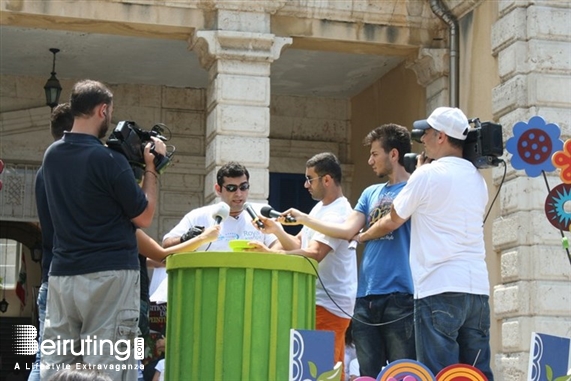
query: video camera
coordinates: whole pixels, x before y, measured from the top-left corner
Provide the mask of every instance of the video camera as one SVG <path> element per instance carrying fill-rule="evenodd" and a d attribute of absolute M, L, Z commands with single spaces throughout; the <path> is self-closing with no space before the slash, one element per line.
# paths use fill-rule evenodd
<path fill-rule="evenodd" d="M 136 180 L 140 182 L 143 176 L 145 168 L 144 149 L 147 142 L 153 142 L 151 137 L 155 137 L 163 141 L 167 141 L 169 139 L 162 135 L 166 127 L 161 124 L 156 124 L 149 132 L 142 129 L 133 121 L 120 121 L 109 137 L 106 143 L 108 147 L 124 155 L 130 163 L 135 175 Z M 170 163 L 174 150 L 164 155 L 157 153 L 154 149 L 154 142 L 151 146 L 151 152 L 155 155 L 154 162 L 156 170 L 159 174 L 163 172 Z"/>
<path fill-rule="evenodd" d="M 204 229 L 205 229 L 204 226 L 200 226 L 196 225 L 195 226 L 191 226 L 189 230 L 180 237 L 180 243 L 186 242 L 187 241 L 203 233 Z"/>
<path fill-rule="evenodd" d="M 471 162 L 476 168 L 481 169 L 498 166 L 503 160 L 498 158 L 503 154 L 503 146 L 502 125 L 489 122 L 480 122 L 479 118 L 469 119 L 469 123 L 475 125 L 469 131 L 464 143 L 463 158 Z M 416 167 L 418 153 L 407 153 L 404 158 L 404 166 L 407 172 L 412 173 Z M 414 129 L 410 132 L 412 140 L 421 143 L 421 138 L 424 134 L 426 130 Z"/>

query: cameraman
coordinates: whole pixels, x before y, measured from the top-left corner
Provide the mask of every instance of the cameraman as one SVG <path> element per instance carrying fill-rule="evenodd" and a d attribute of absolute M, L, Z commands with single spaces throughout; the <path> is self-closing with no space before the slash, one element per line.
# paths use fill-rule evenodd
<path fill-rule="evenodd" d="M 142 189 L 133 180 L 133 170 L 123 155 L 105 147 L 99 139 L 104 137 L 110 126 L 113 110 L 113 94 L 103 83 L 83 79 L 74 85 L 70 99 L 70 107 L 74 118 L 73 127 L 62 139 L 52 144 L 46 151 L 42 167 L 49 210 L 54 228 L 53 257 L 50 272 L 44 339 L 60 343 L 73 342 L 76 351 L 87 336 L 116 343 L 120 340 L 131 340 L 136 337 L 139 314 L 139 265 L 135 227 L 148 227 L 152 222 L 156 204 L 158 178 L 150 143 L 144 148 L 144 156 L 146 168 Z M 86 350 L 74 355 L 69 352 L 53 351 L 42 356 L 41 379 L 48 379 L 59 365 L 80 362 L 105 365 L 109 368 L 118 365 L 118 360 L 110 353 L 93 355 Z M 137 379 L 136 360 L 132 356 L 123 362 L 129 365 L 127 369 L 108 372 L 114 380 Z M 156 152 L 164 155 L 167 151 L 164 142 L 153 138 Z"/>
<path fill-rule="evenodd" d="M 425 155 L 434 161 L 424 166 L 423 155 L 419 155 L 417 168 L 399 195 L 395 198 L 390 212 L 364 232 L 354 238 L 362 242 L 386 235 L 399 227 L 411 218 L 411 234 L 410 261 L 414 286 L 415 330 L 417 360 L 424 364 L 435 374 L 447 366 L 460 363 L 473 365 L 484 373 L 488 380 L 493 381 L 490 363 L 489 331 L 490 327 L 489 288 L 488 274 L 485 261 L 485 247 L 483 233 L 483 218 L 488 198 L 487 186 L 482 176 L 471 162 L 463 158 L 463 148 L 470 126 L 464 113 L 457 108 L 438 107 L 428 118 L 414 123 L 414 128 L 424 130 L 421 140 L 424 146 Z"/>

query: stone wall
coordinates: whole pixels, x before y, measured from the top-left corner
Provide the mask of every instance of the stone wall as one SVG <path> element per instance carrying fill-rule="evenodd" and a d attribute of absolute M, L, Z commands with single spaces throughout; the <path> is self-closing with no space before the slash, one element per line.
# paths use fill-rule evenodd
<path fill-rule="evenodd" d="M 523 172 L 509 167 L 507 177 L 500 198 L 501 214 L 494 222 L 493 247 L 501 254 L 501 284 L 494 286 L 494 314 L 503 321 L 501 347 L 496 359 L 496 369 L 505 381 L 527 379 L 531 332 L 536 332 L 571 337 L 571 267 L 561 243 L 561 234 L 548 222 L 543 208 L 548 192 L 543 177 L 530 178 Z M 493 54 L 497 56 L 501 83 L 493 91 L 493 113 L 504 127 L 504 141 L 512 135 L 512 127 L 516 122 L 529 120 L 531 116 L 540 115 L 549 122 L 558 124 L 562 131 L 562 141 L 571 136 L 571 12 L 567 2 L 499 1 L 499 18 L 493 27 L 492 38 Z M 549 173 L 546 179 L 551 189 L 561 182 L 557 173 Z M 497 185 L 503 174 L 503 170 L 495 169 L 494 180 Z"/>

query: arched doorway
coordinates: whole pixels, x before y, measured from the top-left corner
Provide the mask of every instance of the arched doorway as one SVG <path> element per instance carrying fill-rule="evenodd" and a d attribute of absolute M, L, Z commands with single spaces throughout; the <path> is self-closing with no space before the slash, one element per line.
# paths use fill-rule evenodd
<path fill-rule="evenodd" d="M 35 357 L 34 355 L 28 356 L 16 355 L 13 345 L 13 325 L 29 324 L 37 325 L 37 315 L 36 298 L 41 279 L 40 256 L 34 256 L 39 262 L 32 260 L 32 251 L 41 252 L 41 233 L 38 224 L 30 222 L 0 221 L 0 277 L 7 280 L 6 271 L 14 272 L 9 278 L 11 279 L 9 287 L 0 289 L 0 301 L 4 298 L 8 304 L 8 308 L 4 313 L 0 312 L 0 335 L 3 339 L 0 345 L 0 355 L 2 359 L 2 367 L 0 371 L 0 379 L 4 379 L 8 374 L 24 374 L 28 372 Z M 25 282 L 21 283 L 19 297 L 16 292 L 16 284 L 22 271 L 25 276 Z"/>

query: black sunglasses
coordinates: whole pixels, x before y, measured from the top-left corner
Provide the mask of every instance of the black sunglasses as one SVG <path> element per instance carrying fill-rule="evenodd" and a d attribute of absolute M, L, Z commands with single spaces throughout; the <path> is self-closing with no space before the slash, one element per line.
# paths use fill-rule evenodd
<path fill-rule="evenodd" d="M 250 188 L 250 184 L 246 182 L 239 185 L 231 184 L 226 185 L 222 185 L 222 187 L 226 189 L 229 192 L 235 192 L 239 189 L 241 191 L 245 191 L 249 189 Z"/>

